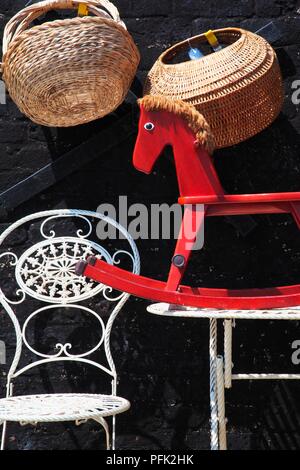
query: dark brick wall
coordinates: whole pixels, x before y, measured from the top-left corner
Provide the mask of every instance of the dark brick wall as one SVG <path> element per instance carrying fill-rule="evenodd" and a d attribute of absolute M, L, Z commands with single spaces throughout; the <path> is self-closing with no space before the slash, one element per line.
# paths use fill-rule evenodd
<path fill-rule="evenodd" d="M 141 81 L 157 57 L 165 48 L 177 41 L 211 28 L 234 25 L 255 31 L 273 18 L 283 31 L 277 50 L 284 78 L 286 98 L 282 114 L 271 127 L 250 141 L 217 153 L 216 164 L 225 188 L 230 192 L 299 190 L 300 157 L 299 152 L 300 115 L 298 107 L 292 104 L 292 82 L 300 78 L 300 16 L 297 12 L 300 2 L 295 0 L 221 0 L 208 2 L 203 0 L 115 0 L 140 49 L 142 57 L 138 76 Z M 119 418 L 118 447 L 128 449 L 207 449 L 209 445 L 208 321 L 190 320 L 186 321 L 155 318 L 144 312 L 148 302 L 132 299 L 118 320 L 117 333 L 113 343 L 120 376 L 120 392 L 132 402 L 132 411 Z M 269 284 L 298 282 L 300 254 L 299 235 L 291 220 L 284 216 L 261 216 L 255 218 L 256 228 L 246 237 L 242 237 L 227 220 L 210 220 L 206 227 L 206 245 L 203 253 L 192 260 L 193 278 L 208 286 L 261 286 Z M 134 138 L 107 154 L 10 213 L 1 212 L 1 230 L 11 222 L 34 211 L 55 208 L 82 208 L 94 210 L 103 202 L 116 202 L 119 194 L 128 195 L 130 202 L 174 202 L 178 194 L 174 169 L 167 158 L 161 159 L 154 174 L 145 177 L 132 169 L 131 160 Z M 293 382 L 281 383 L 237 383 L 227 395 L 227 411 L 230 448 L 255 449 L 294 449 L 300 446 L 299 384 Z M 43 129 L 24 118 L 9 99 L 6 106 L 0 105 L 0 192 L 8 188 L 96 132 L 102 126 L 100 122 L 74 129 Z M 298 322 L 239 322 L 234 332 L 234 363 L 237 371 L 284 372 L 299 372 L 299 368 L 291 363 L 291 343 L 299 337 Z M 10 426 L 9 448 L 97 449 L 101 438 L 97 426 L 90 424 L 79 428 L 60 425 L 41 426 L 35 429 Z M 174 243 L 139 241 L 143 273 L 155 276 L 166 274 Z M 80 375 L 77 370 L 66 370 L 70 384 L 78 388 L 89 384 L 92 391 L 100 389 L 97 379 L 87 371 Z M 0 30 L 17 10 L 24 6 L 26 0 L 0 0 Z M 1 337 L 7 342 L 10 353 L 12 345 L 12 336 L 7 323 L 2 318 Z M 19 393 L 27 393 L 34 380 L 31 376 L 19 382 Z M 42 390 L 46 390 L 49 379 L 42 373 L 34 377 Z M 35 240 L 34 228 L 30 227 L 24 239 Z M 60 389 L 63 372 L 56 377 L 54 385 Z M 81 326 L 77 325 L 79 335 Z"/>

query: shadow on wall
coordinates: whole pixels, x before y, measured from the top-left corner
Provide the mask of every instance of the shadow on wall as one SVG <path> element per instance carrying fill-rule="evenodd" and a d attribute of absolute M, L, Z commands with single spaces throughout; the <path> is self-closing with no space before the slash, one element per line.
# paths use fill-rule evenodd
<path fill-rule="evenodd" d="M 116 362 L 120 371 L 120 393 L 131 399 L 133 408 L 126 416 L 119 418 L 120 442 L 123 447 L 168 448 L 173 449 L 196 448 L 200 445 L 198 430 L 206 435 L 202 445 L 208 449 L 208 382 L 207 325 L 197 321 L 161 320 L 144 314 L 147 302 L 132 299 L 118 321 L 113 344 Z M 216 218 L 207 222 L 205 249 L 193 257 L 187 277 L 192 283 L 215 287 L 257 287 L 281 283 L 288 284 L 299 282 L 299 268 L 300 256 L 299 233 L 291 218 L 284 216 L 266 216 L 255 217 L 256 226 L 246 237 L 242 237 L 231 223 Z M 129 202 L 143 202 L 149 207 L 151 203 L 175 202 L 178 194 L 177 182 L 171 154 L 167 150 L 158 162 L 152 175 L 144 176 L 133 169 L 131 161 L 134 141 L 130 140 L 125 144 L 104 155 L 98 160 L 83 166 L 81 170 L 17 209 L 10 219 L 16 220 L 26 213 L 56 207 L 95 209 L 102 202 L 117 202 L 119 194 L 129 195 Z M 216 152 L 214 164 L 228 193 L 292 191 L 300 190 L 300 172 L 299 135 L 287 116 L 291 104 L 285 103 L 286 109 L 270 127 L 257 136 L 232 148 Z M 241 393 L 237 395 L 230 422 L 233 426 L 239 415 L 244 414 L 243 400 L 257 408 L 252 417 L 251 426 L 261 416 L 260 432 L 253 431 L 252 448 L 293 448 L 299 446 L 298 434 L 291 438 L 292 432 L 299 432 L 297 394 L 293 385 L 289 383 L 274 386 L 269 384 L 244 385 Z M 51 160 L 55 160 L 60 155 L 98 133 L 101 127 L 109 126 L 115 119 L 113 115 L 103 120 L 70 129 L 43 129 Z M 162 277 L 168 270 L 174 241 L 138 241 L 142 257 L 142 274 Z M 80 388 L 88 382 L 97 390 L 101 389 L 97 378 L 91 371 L 68 368 L 66 372 L 68 384 Z M 281 50 L 279 57 L 286 79 L 294 75 L 296 70 L 290 57 Z M 42 385 L 47 389 L 54 387 L 46 370 L 41 373 Z M 75 330 L 72 341 L 78 342 L 87 332 L 79 325 Z M 70 434 L 73 445 L 78 449 L 86 436 L 77 439 L 75 434 Z M 279 370 L 282 366 L 282 359 L 276 358 L 271 367 Z M 248 327 L 244 333 L 254 338 L 257 330 Z M 35 332 L 38 338 L 40 328 L 45 329 L 50 322 L 48 318 Z M 283 327 L 279 321 L 275 328 L 280 339 Z M 266 357 L 266 350 L 261 342 L 261 356 Z M 259 398 L 256 402 L 253 397 L 257 392 Z M 242 357 L 241 369 L 246 362 Z M 96 145 L 101 150 L 101 140 Z M 98 447 L 98 437 L 93 448 Z"/>

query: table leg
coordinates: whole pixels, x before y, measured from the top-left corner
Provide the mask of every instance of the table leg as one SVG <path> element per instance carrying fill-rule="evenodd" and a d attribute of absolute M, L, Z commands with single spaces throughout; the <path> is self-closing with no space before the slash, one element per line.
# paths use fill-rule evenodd
<path fill-rule="evenodd" d="M 217 356 L 217 400 L 218 416 L 219 438 L 219 450 L 227 450 L 226 422 L 225 413 L 225 398 L 224 375 L 224 362 L 222 356 Z"/>
<path fill-rule="evenodd" d="M 216 367 L 217 361 L 217 319 L 210 319 L 210 336 L 209 345 L 210 367 L 210 398 L 211 420 L 210 424 L 211 426 L 211 450 L 219 450 L 218 427 L 218 421 L 217 398 L 217 371 Z"/>

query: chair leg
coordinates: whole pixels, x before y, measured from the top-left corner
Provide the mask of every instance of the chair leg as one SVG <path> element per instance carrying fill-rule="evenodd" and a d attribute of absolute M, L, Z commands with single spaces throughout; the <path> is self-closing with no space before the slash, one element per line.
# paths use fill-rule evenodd
<path fill-rule="evenodd" d="M 5 443 L 7 427 L 7 423 L 6 420 L 3 424 L 2 434 L 1 443 L 1 451 L 5 449 Z"/>
<path fill-rule="evenodd" d="M 115 450 L 116 434 L 116 416 L 113 416 L 112 421 L 112 449 L 110 450 Z"/>
<path fill-rule="evenodd" d="M 94 420 L 100 424 L 101 424 L 105 431 L 106 435 L 106 446 L 107 450 L 111 450 L 110 435 L 109 428 L 108 424 L 104 418 L 100 417 L 95 417 Z"/>

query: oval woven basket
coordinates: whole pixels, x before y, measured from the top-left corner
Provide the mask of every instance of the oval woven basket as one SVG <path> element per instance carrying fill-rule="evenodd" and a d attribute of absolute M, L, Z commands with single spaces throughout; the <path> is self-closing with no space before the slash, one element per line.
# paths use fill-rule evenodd
<path fill-rule="evenodd" d="M 9 21 L 4 31 L 2 72 L 4 81 L 11 97 L 22 112 L 35 122 L 46 126 L 67 127 L 82 124 L 103 117 L 118 107 L 123 101 L 130 87 L 136 73 L 140 58 L 138 50 L 113 4 L 107 0 L 47 0 L 32 5 L 22 10 Z M 33 21 L 45 13 L 53 9 L 77 9 L 80 3 L 86 5 L 91 16 L 78 17 L 52 21 L 36 26 L 30 27 Z"/>
<path fill-rule="evenodd" d="M 175 99 L 180 99 L 195 106 L 198 111 L 202 113 L 208 122 L 214 135 L 217 148 L 227 147 L 245 140 L 255 135 L 271 124 L 280 112 L 284 98 L 281 74 L 276 54 L 272 47 L 261 37 L 248 31 L 236 28 L 227 28 L 214 31 L 220 42 L 226 45 L 222 50 L 205 56 L 198 60 L 173 63 L 183 52 L 186 58 L 189 45 L 196 47 L 206 42 L 206 38 L 203 34 L 177 44 L 166 51 L 160 56 L 147 76 L 144 90 L 145 94 L 161 95 Z"/>

